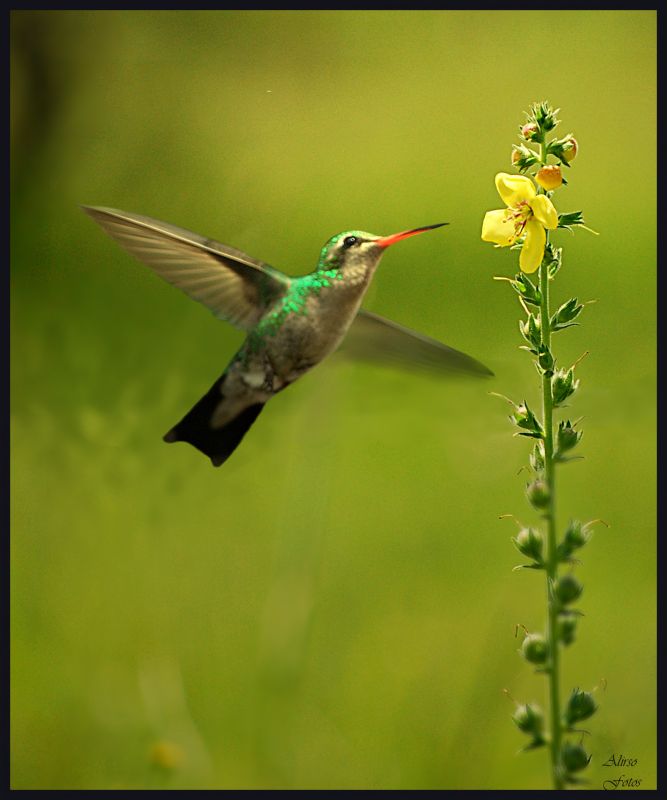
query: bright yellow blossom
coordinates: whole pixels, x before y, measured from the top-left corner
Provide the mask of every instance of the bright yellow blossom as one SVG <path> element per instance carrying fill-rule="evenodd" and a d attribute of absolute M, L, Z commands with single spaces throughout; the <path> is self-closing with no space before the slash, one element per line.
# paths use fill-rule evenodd
<path fill-rule="evenodd" d="M 526 236 L 520 254 L 520 269 L 526 273 L 531 273 L 537 270 L 543 259 L 546 240 L 545 228 L 552 230 L 558 226 L 558 215 L 552 201 L 545 195 L 538 195 L 534 183 L 526 176 L 498 173 L 495 178 L 496 188 L 508 208 L 487 212 L 484 218 L 482 229 L 482 239 L 502 247 L 514 244 L 520 237 Z"/>

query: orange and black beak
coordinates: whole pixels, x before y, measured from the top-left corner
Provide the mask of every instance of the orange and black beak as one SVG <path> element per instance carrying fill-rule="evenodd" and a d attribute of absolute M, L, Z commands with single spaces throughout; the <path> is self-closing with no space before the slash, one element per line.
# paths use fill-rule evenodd
<path fill-rule="evenodd" d="M 447 223 L 439 223 L 437 224 L 431 225 L 397 233 L 387 236 L 375 240 L 375 244 L 383 248 L 385 248 L 395 243 L 411 236 L 419 234 L 429 230 L 437 228 L 449 224 Z"/>

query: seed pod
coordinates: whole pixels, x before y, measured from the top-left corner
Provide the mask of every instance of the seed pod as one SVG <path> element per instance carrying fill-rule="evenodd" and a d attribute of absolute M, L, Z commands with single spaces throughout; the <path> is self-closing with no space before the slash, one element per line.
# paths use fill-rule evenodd
<path fill-rule="evenodd" d="M 583 591 L 583 586 L 572 573 L 568 573 L 557 579 L 554 589 L 555 595 L 562 605 L 568 605 L 579 598 Z"/>
<path fill-rule="evenodd" d="M 533 735 L 534 738 L 541 739 L 544 726 L 544 718 L 541 709 L 536 705 L 525 704 L 518 706 L 512 718 L 514 722 L 522 732 Z"/>
<path fill-rule="evenodd" d="M 521 553 L 539 563 L 542 563 L 543 539 L 541 532 L 532 528 L 523 528 L 512 541 Z"/>
<path fill-rule="evenodd" d="M 524 639 L 521 650 L 522 654 L 527 661 L 534 664 L 543 664 L 547 661 L 549 652 L 547 642 L 543 635 L 539 634 L 528 634 Z"/>
<path fill-rule="evenodd" d="M 569 728 L 576 723 L 587 719 L 593 715 L 597 709 L 597 705 L 591 693 L 575 688 L 570 697 L 564 715 L 564 720 Z"/>
<path fill-rule="evenodd" d="M 568 419 L 567 422 L 563 421 L 559 424 L 557 435 L 557 450 L 559 455 L 564 453 L 574 448 L 580 440 L 583 434 L 583 432 L 576 430 L 572 425 Z"/>
<path fill-rule="evenodd" d="M 577 617 L 572 616 L 561 617 L 558 624 L 558 637 L 562 644 L 566 646 L 570 645 L 575 641 L 576 637 Z"/>
<path fill-rule="evenodd" d="M 571 552 L 584 546 L 590 540 L 590 534 L 583 526 L 579 520 L 571 520 L 565 532 L 563 543 L 566 549 Z"/>
<path fill-rule="evenodd" d="M 527 485 L 526 491 L 528 499 L 535 508 L 539 510 L 543 510 L 548 506 L 550 499 L 549 489 L 545 481 L 538 479 Z"/>
<path fill-rule="evenodd" d="M 552 378 L 552 394 L 555 407 L 559 406 L 579 388 L 580 380 L 574 380 L 574 370 L 571 368 L 567 370 L 561 368 L 555 372 Z"/>
<path fill-rule="evenodd" d="M 587 754 L 585 750 L 581 745 L 565 742 L 562 747 L 561 752 L 561 757 L 563 764 L 569 772 L 575 772 L 584 769 L 589 763 L 591 756 Z"/>

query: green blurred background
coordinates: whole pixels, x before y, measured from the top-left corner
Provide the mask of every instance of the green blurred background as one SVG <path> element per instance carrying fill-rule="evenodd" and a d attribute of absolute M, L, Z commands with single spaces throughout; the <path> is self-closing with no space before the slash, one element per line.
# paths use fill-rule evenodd
<path fill-rule="evenodd" d="M 542 576 L 510 570 L 520 559 L 509 541 L 516 528 L 501 513 L 536 522 L 523 497 L 528 442 L 512 436 L 507 407 L 489 389 L 540 405 L 537 377 L 518 336 L 519 307 L 510 288 L 491 279 L 516 270 L 517 254 L 480 242 L 483 212 L 499 206 L 493 175 L 509 168 L 510 147 L 529 103 L 545 98 L 562 109 L 560 133 L 575 132 L 581 152 L 555 200 L 560 211 L 581 209 L 599 235 L 558 233 L 566 254 L 553 299 L 598 299 L 556 344 L 561 365 L 588 351 L 571 414 L 585 417 L 581 460 L 560 471 L 560 519 L 604 517 L 577 573 L 586 586 L 579 642 L 565 654 L 563 690 L 599 685 L 600 712 L 590 721 L 591 789 L 624 771 L 655 787 L 655 232 L 655 11 L 411 12 L 13 12 L 11 33 L 12 212 L 11 217 L 12 785 L 17 788 L 269 787 L 274 788 L 541 788 L 549 785 L 545 750 L 516 756 L 523 743 L 503 688 L 519 701 L 544 701 L 545 683 L 516 655 L 515 623 L 540 630 L 545 617 Z M 358 228 L 384 233 L 449 219 L 449 228 L 397 245 L 384 259 L 364 306 L 470 353 L 496 370 L 494 381 L 448 382 L 332 359 L 274 400 L 228 464 L 216 471 L 193 447 L 163 445 L 160 437 L 218 377 L 243 336 L 149 273 L 80 212 L 79 204 L 107 205 L 153 216 L 217 238 L 296 275 L 312 270 L 322 242 L 339 230 Z M 601 766 L 612 752 L 639 759 L 633 771 Z"/>

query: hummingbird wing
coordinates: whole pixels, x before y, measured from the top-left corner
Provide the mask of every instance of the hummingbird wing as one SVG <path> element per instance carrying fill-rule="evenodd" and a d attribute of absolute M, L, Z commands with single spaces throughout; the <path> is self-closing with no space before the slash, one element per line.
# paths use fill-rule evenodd
<path fill-rule="evenodd" d="M 361 309 L 353 321 L 341 346 L 341 350 L 356 358 L 383 363 L 404 368 L 421 369 L 441 375 L 459 373 L 481 376 L 492 376 L 493 372 L 473 358 L 436 340 L 416 332 L 368 311 Z"/>
<path fill-rule="evenodd" d="M 82 206 L 83 210 L 128 251 L 149 266 L 158 275 L 210 309 L 215 315 L 244 330 L 252 328 L 272 304 L 287 291 L 290 283 L 289 277 L 258 260 L 242 252 L 187 230 L 147 217 L 109 208 Z"/>

